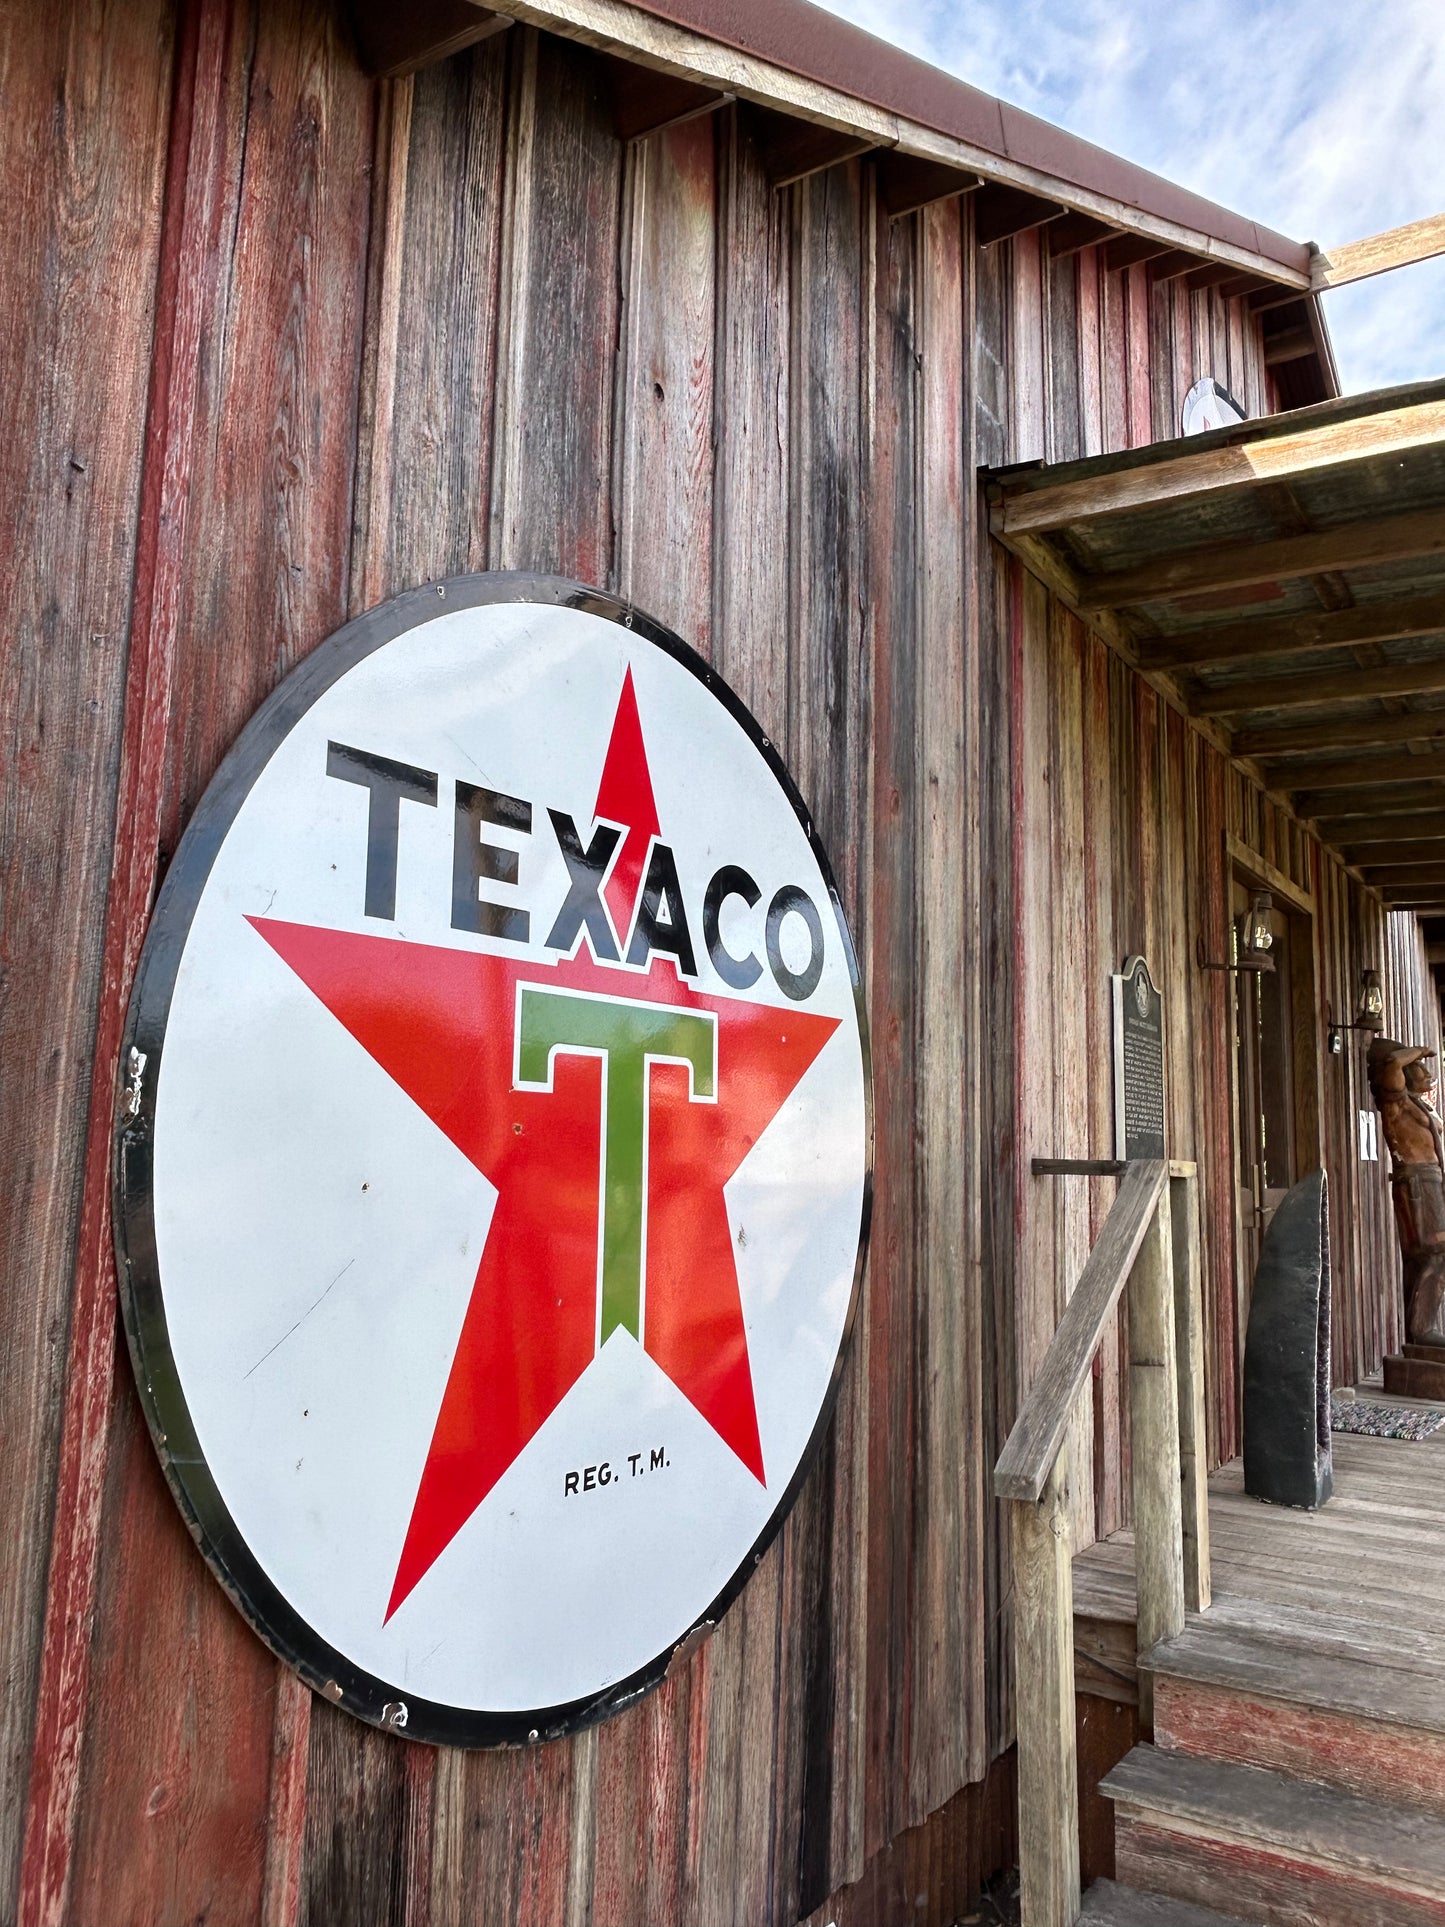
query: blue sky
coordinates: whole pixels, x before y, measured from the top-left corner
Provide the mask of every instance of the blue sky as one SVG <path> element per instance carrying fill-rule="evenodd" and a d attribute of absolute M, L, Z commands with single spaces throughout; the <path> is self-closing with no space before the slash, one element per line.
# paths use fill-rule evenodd
<path fill-rule="evenodd" d="M 1330 246 L 1445 210 L 1445 0 L 1260 0 L 1067 0 L 821 0 L 829 9 L 971 82 L 1296 238 Z M 1445 373 L 1445 258 L 1353 286 L 1325 298 L 1344 389 L 1348 392 Z"/>

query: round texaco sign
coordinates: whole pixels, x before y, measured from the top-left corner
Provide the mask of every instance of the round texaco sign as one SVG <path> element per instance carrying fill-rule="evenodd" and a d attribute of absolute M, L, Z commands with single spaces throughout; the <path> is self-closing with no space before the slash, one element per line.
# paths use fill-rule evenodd
<path fill-rule="evenodd" d="M 437 1743 L 489 1744 L 545 1738 L 604 1716 L 659 1680 L 678 1646 L 724 1611 L 783 1519 L 831 1404 L 866 1245 L 870 1150 L 867 1044 L 856 963 L 826 859 L 778 756 L 736 698 L 680 640 L 609 596 L 549 577 L 464 577 L 406 594 L 341 629 L 285 681 L 251 721 L 205 795 L 168 873 L 140 964 L 120 1066 L 116 1223 L 123 1308 L 139 1385 L 171 1485 L 211 1564 L 254 1628 L 316 1688 L 361 1717 Z"/>

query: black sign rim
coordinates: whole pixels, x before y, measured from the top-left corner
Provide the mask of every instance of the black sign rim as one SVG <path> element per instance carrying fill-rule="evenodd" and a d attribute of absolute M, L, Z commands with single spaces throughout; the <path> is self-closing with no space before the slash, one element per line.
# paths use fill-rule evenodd
<path fill-rule="evenodd" d="M 573 1734 L 618 1712 L 659 1685 L 677 1656 L 692 1652 L 731 1606 L 782 1527 L 822 1444 L 836 1401 L 857 1311 L 870 1231 L 873 1159 L 873 1106 L 868 1018 L 861 974 L 831 863 L 794 781 L 772 742 L 726 681 L 681 638 L 631 603 L 568 578 L 520 572 L 488 572 L 435 580 L 378 604 L 331 634 L 282 680 L 251 717 L 218 768 L 185 830 L 158 895 L 133 983 L 116 1075 L 116 1121 L 112 1146 L 112 1196 L 119 1297 L 135 1379 L 160 1464 L 190 1532 L 222 1588 L 259 1638 L 315 1692 L 371 1725 L 429 1744 L 478 1748 L 528 1744 Z M 816 859 L 833 908 L 851 980 L 862 1055 L 865 1119 L 864 1179 L 857 1253 L 843 1330 L 819 1414 L 793 1476 L 752 1546 L 713 1602 L 661 1653 L 598 1695 L 522 1712 L 476 1711 L 418 1697 L 360 1668 L 316 1632 L 281 1593 L 244 1540 L 203 1457 L 170 1346 L 155 1240 L 153 1184 L 154 1108 L 169 1011 L 185 942 L 216 856 L 254 783 L 301 717 L 346 672 L 397 636 L 455 609 L 519 603 L 572 608 L 609 620 L 659 647 L 699 679 L 746 732 L 794 809 Z"/>

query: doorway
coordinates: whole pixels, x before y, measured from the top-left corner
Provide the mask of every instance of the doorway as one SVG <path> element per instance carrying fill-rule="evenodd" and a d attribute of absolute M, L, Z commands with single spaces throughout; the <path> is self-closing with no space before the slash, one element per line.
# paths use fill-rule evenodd
<path fill-rule="evenodd" d="M 1272 970 L 1238 970 L 1234 976 L 1235 1114 L 1239 1329 L 1241 1347 L 1261 1244 L 1271 1218 L 1291 1186 L 1321 1163 L 1313 918 L 1310 910 L 1274 895 L 1270 913 Z M 1231 930 L 1236 962 L 1243 917 L 1261 881 L 1235 870 L 1231 880 Z"/>

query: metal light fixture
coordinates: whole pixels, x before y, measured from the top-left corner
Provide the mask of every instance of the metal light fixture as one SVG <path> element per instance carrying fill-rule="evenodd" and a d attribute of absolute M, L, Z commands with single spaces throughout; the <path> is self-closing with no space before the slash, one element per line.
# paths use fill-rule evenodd
<path fill-rule="evenodd" d="M 1215 963 L 1207 960 L 1202 935 L 1197 939 L 1196 953 L 1200 969 L 1233 973 L 1237 971 L 1274 972 L 1275 962 L 1272 952 L 1274 939 L 1271 927 L 1272 895 L 1267 889 L 1256 889 L 1251 896 L 1249 907 L 1238 920 L 1236 927 L 1236 958 L 1230 963 Z"/>
<path fill-rule="evenodd" d="M 1383 1030 L 1385 1003 L 1381 974 L 1378 970 L 1372 968 L 1362 971 L 1360 992 L 1356 1018 L 1352 1023 L 1339 1023 L 1328 1021 L 1327 1048 L 1330 1055 L 1342 1055 L 1344 1046 L 1344 1034 L 1348 1031 L 1360 1031 L 1377 1034 Z M 1329 1008 L 1326 1004 L 1326 1015 L 1329 1020 Z"/>

